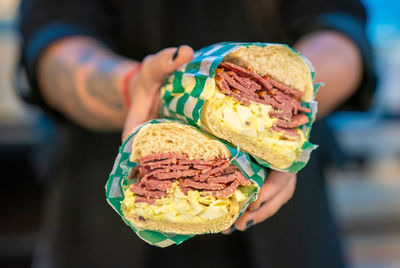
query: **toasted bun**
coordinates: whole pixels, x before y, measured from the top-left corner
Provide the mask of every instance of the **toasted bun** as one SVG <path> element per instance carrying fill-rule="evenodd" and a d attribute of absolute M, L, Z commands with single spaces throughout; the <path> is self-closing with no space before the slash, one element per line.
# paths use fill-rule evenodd
<path fill-rule="evenodd" d="M 183 234 L 196 234 L 213 233 L 217 233 L 227 229 L 234 223 L 240 211 L 247 201 L 245 200 L 241 202 L 232 202 L 232 205 L 230 206 L 229 213 L 221 217 L 199 223 L 187 222 L 177 223 L 173 223 L 169 221 L 165 220 L 150 220 L 144 221 L 139 219 L 139 217 L 134 215 L 130 215 L 126 208 L 122 206 L 121 209 L 125 217 L 134 227 L 141 228 L 149 230 L 154 230 L 168 233 Z"/>
<path fill-rule="evenodd" d="M 313 96 L 313 85 L 311 72 L 306 62 L 298 54 L 287 47 L 279 44 L 274 44 L 263 47 L 253 46 L 241 48 L 234 52 L 227 55 L 223 61 L 231 62 L 250 69 L 254 72 L 263 76 L 267 75 L 278 81 L 303 93 L 302 100 L 308 102 L 312 100 Z M 217 109 L 212 101 L 207 100 L 203 108 L 201 116 L 201 122 L 216 136 L 226 140 L 235 145 L 240 145 L 243 150 L 266 161 L 276 168 L 283 169 L 289 167 L 300 154 L 300 150 L 284 151 L 273 151 L 268 145 L 257 143 L 255 139 L 249 136 L 239 135 L 224 125 L 216 117 L 213 112 Z M 295 142 L 291 143 L 299 148 L 302 144 L 296 145 Z"/>
<path fill-rule="evenodd" d="M 289 156 L 284 152 L 272 151 L 268 145 L 264 144 L 257 143 L 254 138 L 242 135 L 238 135 L 229 128 L 220 123 L 220 120 L 216 120 L 213 114 L 214 107 L 212 103 L 205 102 L 207 103 L 203 108 L 202 117 L 202 121 L 211 132 L 218 137 L 226 140 L 235 145 L 240 145 L 241 149 L 268 162 L 274 167 L 281 169 L 284 169 L 288 167 L 293 163 L 293 159 L 297 157 L 296 152 L 290 152 L 295 156 Z"/>
<path fill-rule="evenodd" d="M 137 161 L 143 156 L 156 153 L 162 153 L 175 152 L 187 154 L 190 159 L 212 160 L 216 158 L 227 158 L 231 156 L 230 151 L 221 142 L 211 138 L 200 132 L 193 127 L 177 123 L 168 123 L 150 124 L 143 127 L 137 134 L 132 145 L 131 161 Z M 233 199 L 229 209 L 228 214 L 214 219 L 197 223 L 189 222 L 174 223 L 166 220 L 148 220 L 144 221 L 139 219 L 138 215 L 133 215 L 122 205 L 121 209 L 125 217 L 134 227 L 170 233 L 183 234 L 193 234 L 214 233 L 219 232 L 228 228 L 234 223 L 240 211 L 246 203 L 246 200 L 239 202 Z"/>
<path fill-rule="evenodd" d="M 149 124 L 143 127 L 137 134 L 132 145 L 131 161 L 138 161 L 141 157 L 152 154 L 174 152 L 187 154 L 190 159 L 212 160 L 216 158 L 227 158 L 231 156 L 230 151 L 220 142 L 205 135 L 197 130 L 193 127 L 177 123 L 169 122 L 171 123 Z"/>
<path fill-rule="evenodd" d="M 232 62 L 239 65 L 250 69 L 262 76 L 267 75 L 278 81 L 303 93 L 302 100 L 308 102 L 312 100 L 313 94 L 313 83 L 310 69 L 305 61 L 296 52 L 285 46 L 277 44 L 273 44 L 264 47 L 252 46 L 240 48 L 234 52 L 227 55 L 224 59 L 224 61 Z"/>

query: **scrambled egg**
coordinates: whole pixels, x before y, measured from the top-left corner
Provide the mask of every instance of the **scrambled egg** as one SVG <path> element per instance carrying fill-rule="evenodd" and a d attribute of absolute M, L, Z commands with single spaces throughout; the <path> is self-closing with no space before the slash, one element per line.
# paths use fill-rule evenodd
<path fill-rule="evenodd" d="M 271 118 L 268 113 L 273 109 L 272 106 L 251 102 L 250 106 L 245 106 L 233 98 L 225 95 L 217 91 L 212 98 L 208 99 L 209 104 L 214 108 L 213 110 L 214 118 L 218 118 L 221 124 L 229 128 L 237 134 L 253 138 L 261 145 L 263 144 L 267 146 L 270 150 L 282 153 L 292 161 L 296 159 L 298 151 L 306 140 L 304 133 L 300 129 L 297 130 L 300 135 L 300 139 L 297 141 L 290 141 L 283 138 L 283 134 L 275 131 L 269 130 L 276 122 L 277 118 Z"/>
<path fill-rule="evenodd" d="M 125 197 L 121 204 L 133 215 L 143 216 L 146 219 L 151 218 L 161 220 L 168 220 L 175 223 L 182 222 L 202 222 L 214 219 L 225 215 L 229 213 L 233 204 L 233 201 L 239 202 L 244 200 L 248 197 L 239 188 L 228 198 L 217 198 L 213 196 L 201 196 L 198 191 L 189 191 L 187 196 L 182 192 L 175 182 L 173 188 L 169 191 L 167 196 L 158 200 L 153 204 L 143 203 L 135 203 L 135 194 L 129 190 L 129 188 L 124 191 Z"/>
<path fill-rule="evenodd" d="M 219 119 L 221 124 L 227 127 L 239 135 L 255 139 L 257 143 L 280 155 L 284 155 L 289 161 L 294 161 L 301 152 L 301 148 L 306 140 L 305 134 L 299 129 L 296 130 L 300 135 L 300 139 L 297 141 L 288 140 L 283 138 L 283 134 L 276 131 L 269 130 L 270 127 L 274 125 L 277 119 L 269 117 L 269 112 L 273 109 L 270 105 L 266 105 L 252 102 L 250 106 L 245 106 L 231 97 L 227 96 L 220 92 L 218 88 L 215 84 L 215 80 L 210 78 L 206 80 L 200 98 L 206 100 L 206 105 L 212 106 L 212 117 Z M 182 78 L 182 86 L 188 94 L 193 89 L 196 84 L 196 80 L 193 74 L 184 74 Z M 173 87 L 172 78 L 166 89 L 172 91 Z M 203 122 L 197 122 L 201 125 Z"/>

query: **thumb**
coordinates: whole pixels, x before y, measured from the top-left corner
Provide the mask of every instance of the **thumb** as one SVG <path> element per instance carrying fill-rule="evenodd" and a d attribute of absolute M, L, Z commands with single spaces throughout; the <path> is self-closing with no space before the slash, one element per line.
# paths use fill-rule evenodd
<path fill-rule="evenodd" d="M 141 74 L 141 79 L 146 83 L 150 82 L 155 83 L 163 83 L 167 75 L 174 71 L 179 67 L 185 63 L 189 62 L 193 57 L 193 49 L 187 45 L 183 45 L 176 48 L 167 48 L 160 51 L 156 54 L 145 57 L 142 63 Z"/>

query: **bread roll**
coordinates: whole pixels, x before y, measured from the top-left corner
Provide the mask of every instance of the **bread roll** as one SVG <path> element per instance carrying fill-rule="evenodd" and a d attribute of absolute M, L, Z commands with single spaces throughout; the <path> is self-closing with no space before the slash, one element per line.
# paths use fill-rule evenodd
<path fill-rule="evenodd" d="M 150 199 L 145 200 L 132 190 L 131 184 L 124 191 L 124 199 L 121 204 L 121 209 L 126 219 L 136 228 L 179 234 L 192 234 L 215 233 L 229 228 L 237 218 L 241 210 L 248 200 L 250 189 L 255 187 L 248 178 L 247 186 L 240 186 L 229 196 L 221 196 L 213 195 L 205 190 L 194 189 L 187 191 L 186 196 L 178 180 L 172 180 L 173 185 L 162 198 Z M 141 128 L 134 138 L 130 160 L 134 162 L 141 162 L 145 165 L 144 159 L 162 154 L 169 155 L 181 154 L 186 156 L 187 161 L 208 161 L 212 163 L 233 157 L 230 152 L 224 144 L 202 133 L 190 126 L 172 122 L 167 123 L 149 124 Z M 179 166 L 182 160 L 170 156 L 172 162 Z M 143 202 L 135 202 L 140 198 Z"/>
<path fill-rule="evenodd" d="M 201 125 L 214 135 L 227 141 L 247 152 L 264 160 L 271 164 L 273 168 L 282 169 L 290 167 L 301 155 L 302 147 L 308 136 L 307 129 L 302 130 L 302 126 L 287 129 L 283 129 L 277 126 L 281 126 L 283 121 L 278 124 L 279 119 L 270 116 L 272 112 L 280 111 L 269 105 L 250 100 L 246 105 L 242 92 L 233 88 L 231 95 L 219 87 L 216 82 L 215 94 L 207 98 L 201 112 Z M 292 98 L 298 102 L 309 102 L 313 100 L 313 84 L 311 72 L 306 61 L 297 53 L 286 46 L 278 44 L 270 44 L 264 47 L 255 46 L 243 47 L 224 57 L 222 63 L 233 63 L 267 79 L 272 79 L 301 93 L 301 97 Z M 285 134 L 286 132 L 298 136 L 292 139 Z M 309 121 L 306 114 L 302 114 L 302 119 Z M 237 98 L 233 97 L 235 91 L 241 95 Z M 217 67 L 215 78 L 217 82 L 218 72 Z M 230 69 L 225 69 L 229 74 Z M 208 92 L 213 91 L 207 88 Z"/>

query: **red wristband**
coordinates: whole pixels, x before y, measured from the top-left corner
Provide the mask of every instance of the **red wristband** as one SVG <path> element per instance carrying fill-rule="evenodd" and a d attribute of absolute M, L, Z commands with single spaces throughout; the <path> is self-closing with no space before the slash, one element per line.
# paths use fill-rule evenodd
<path fill-rule="evenodd" d="M 131 103 L 130 94 L 128 88 L 129 90 L 129 83 L 132 77 L 136 75 L 140 70 L 141 66 L 141 63 L 137 63 L 128 73 L 127 72 L 123 78 L 121 92 L 123 101 L 127 109 L 128 108 L 129 108 Z"/>

